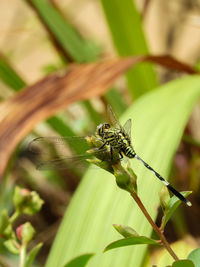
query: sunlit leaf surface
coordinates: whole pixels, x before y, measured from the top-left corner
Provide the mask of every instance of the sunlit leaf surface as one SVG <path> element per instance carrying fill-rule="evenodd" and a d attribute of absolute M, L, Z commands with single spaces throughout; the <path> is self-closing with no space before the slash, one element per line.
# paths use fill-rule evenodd
<path fill-rule="evenodd" d="M 200 267 L 200 248 L 198 248 L 194 250 L 188 255 L 187 259 L 188 258 L 190 260 L 192 260 L 195 266 L 196 267 Z"/>
<path fill-rule="evenodd" d="M 112 266 L 119 267 L 124 266 L 137 267 L 141 266 L 146 249 L 146 245 L 122 248 L 119 250 L 115 250 L 102 254 L 104 247 L 118 238 L 118 233 L 111 228 L 113 223 L 128 225 L 134 229 L 141 235 L 150 236 L 152 230 L 142 213 L 127 193 L 117 188 L 114 177 L 110 174 L 103 171 L 91 171 L 86 174 L 74 196 L 70 205 L 67 210 L 46 265 L 46 267 L 59 267 L 69 259 L 78 255 L 92 251 L 99 253 L 91 259 L 88 266 L 103 267 Z M 169 173 L 172 160 L 175 152 L 178 146 L 193 106 L 200 95 L 200 77 L 194 76 L 169 83 L 139 99 L 124 115 L 121 121 L 123 123 L 129 118 L 133 119 L 132 139 L 134 147 L 137 153 L 163 176 L 167 178 Z M 140 163 L 133 159 L 131 162 L 138 179 L 138 192 L 146 208 L 155 220 L 157 213 L 157 208 L 159 204 L 159 198 L 158 193 L 163 184 L 147 169 L 143 167 Z"/>

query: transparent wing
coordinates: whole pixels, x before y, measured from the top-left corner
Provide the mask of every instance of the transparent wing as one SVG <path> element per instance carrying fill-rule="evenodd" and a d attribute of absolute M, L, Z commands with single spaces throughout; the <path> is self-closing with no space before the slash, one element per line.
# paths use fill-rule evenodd
<path fill-rule="evenodd" d="M 90 158 L 90 155 L 80 155 L 80 156 L 61 158 L 57 158 L 45 161 L 38 161 L 36 164 L 36 168 L 40 170 L 57 169 L 61 169 L 75 170 L 82 170 L 88 167 L 90 163 L 85 160 Z"/>
<path fill-rule="evenodd" d="M 107 108 L 107 112 L 109 121 L 111 125 L 119 129 L 123 132 L 128 135 L 129 138 L 131 138 L 131 131 L 132 123 L 131 119 L 127 120 L 128 121 L 124 124 L 123 128 L 121 125 L 113 111 L 110 105 L 108 105 Z"/>
<path fill-rule="evenodd" d="M 119 128 L 123 128 L 122 127 L 113 111 L 110 105 L 108 103 L 107 108 L 107 114 L 109 122 L 112 126 Z"/>
<path fill-rule="evenodd" d="M 124 125 L 123 128 L 125 132 L 128 136 L 131 140 L 131 135 L 132 121 L 131 119 L 128 119 Z"/>
<path fill-rule="evenodd" d="M 42 170 L 55 168 L 56 169 L 79 169 L 86 168 L 89 164 L 85 159 L 91 159 L 95 157 L 99 158 L 99 159 L 107 161 L 111 160 L 110 156 L 110 152 L 108 148 L 104 147 L 105 148 L 99 150 L 99 147 L 91 147 L 86 140 L 85 137 L 40 137 L 32 140 L 28 145 L 28 151 L 34 156 L 37 169 L 42 169 Z M 74 142 L 79 149 L 79 151 L 74 150 Z M 85 153 L 89 148 L 91 153 Z M 69 148 L 73 147 L 73 151 Z"/>
<path fill-rule="evenodd" d="M 39 137 L 32 140 L 28 145 L 28 151 L 29 151 L 35 154 L 39 154 L 43 153 L 44 154 L 48 154 L 54 150 L 61 157 L 68 155 L 70 151 L 76 152 L 78 154 L 82 154 L 86 152 L 90 147 L 90 146 L 86 140 L 86 136 L 80 137 L 75 137 L 77 136 L 69 137 L 58 137 L 55 136 L 51 137 Z"/>

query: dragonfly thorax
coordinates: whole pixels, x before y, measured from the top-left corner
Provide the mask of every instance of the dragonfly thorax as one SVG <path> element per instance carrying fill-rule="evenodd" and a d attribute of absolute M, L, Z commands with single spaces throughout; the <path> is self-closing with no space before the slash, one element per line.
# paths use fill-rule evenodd
<path fill-rule="evenodd" d="M 111 125 L 108 123 L 103 123 L 97 126 L 97 133 L 102 139 L 104 136 L 105 131 L 111 128 Z"/>
<path fill-rule="evenodd" d="M 131 144 L 130 138 L 129 137 L 125 132 L 120 129 L 113 127 L 111 127 L 111 125 L 107 123 L 103 123 L 105 124 L 100 124 L 97 128 L 97 134 L 101 139 L 103 143 L 110 146 L 111 148 L 112 149 L 117 150 L 121 155 L 123 154 L 128 157 L 130 158 L 134 158 L 135 156 L 135 152 Z"/>

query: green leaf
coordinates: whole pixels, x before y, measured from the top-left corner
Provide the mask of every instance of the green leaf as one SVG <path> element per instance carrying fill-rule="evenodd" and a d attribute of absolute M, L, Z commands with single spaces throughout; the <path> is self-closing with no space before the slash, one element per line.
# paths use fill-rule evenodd
<path fill-rule="evenodd" d="M 116 230 L 123 236 L 126 238 L 139 236 L 139 235 L 135 230 L 128 226 L 126 226 L 114 224 L 115 225 L 113 225 Z"/>
<path fill-rule="evenodd" d="M 152 228 L 146 220 L 144 216 L 136 204 L 127 192 L 118 188 L 115 183 L 115 179 L 113 175 L 103 170 L 91 170 L 86 173 L 74 195 L 68 207 L 53 245 L 45 267 L 59 267 L 76 255 L 89 250 L 93 250 L 98 252 L 87 265 L 96 267 L 109 266 L 121 267 L 122 265 L 128 267 L 132 266 L 137 267 L 141 266 L 146 249 L 146 245 L 140 246 L 134 246 L 121 249 L 120 253 L 116 253 L 114 250 L 102 255 L 100 252 L 104 249 L 105 245 L 117 239 L 118 233 L 111 230 L 111 225 L 114 223 L 129 225 L 139 233 L 150 238 Z M 121 119 L 122 125 L 127 119 L 132 118 L 133 122 L 132 137 L 132 142 L 136 151 L 146 162 L 167 179 L 170 169 L 173 157 L 178 147 L 185 127 L 194 105 L 197 100 L 200 96 L 200 76 L 192 76 L 171 82 L 153 91 L 138 99 L 127 111 Z M 153 220 L 157 215 L 157 209 L 159 205 L 159 192 L 163 185 L 152 173 L 136 160 L 132 159 L 131 161 L 133 169 L 137 176 L 138 186 L 138 194 Z"/>
<path fill-rule="evenodd" d="M 194 263 L 195 267 L 200 267 L 200 248 L 197 248 L 195 249 L 191 252 L 190 253 L 187 258 L 188 259 L 192 261 Z"/>
<path fill-rule="evenodd" d="M 89 43 L 83 39 L 81 37 L 78 33 L 62 16 L 54 6 L 50 4 L 49 0 L 27 0 L 32 3 L 39 13 L 42 19 L 45 23 L 52 33 L 54 37 L 61 45 L 64 49 L 75 61 L 80 62 L 93 61 L 97 59 L 97 55 L 99 52 L 99 48 L 95 47 Z"/>
<path fill-rule="evenodd" d="M 36 245 L 29 253 L 27 257 L 26 262 L 24 267 L 31 267 L 33 262 L 37 255 L 43 244 L 41 243 L 40 243 Z"/>
<path fill-rule="evenodd" d="M 162 228 L 163 230 L 168 221 L 171 217 L 175 211 L 181 203 L 181 201 L 175 196 L 173 196 L 170 200 L 169 205 L 165 212 L 165 215 L 163 216 L 162 223 Z M 192 191 L 188 191 L 184 192 L 181 192 L 181 194 L 185 197 L 187 197 L 190 193 L 191 195 Z"/>
<path fill-rule="evenodd" d="M 134 4 L 134 1 L 126 0 L 115 0 L 111 1 L 105 0 L 101 0 L 102 5 L 108 22 L 114 43 L 119 55 L 122 56 L 137 55 L 148 54 L 148 50 L 144 34 L 142 27 L 142 23 L 141 18 Z M 147 92 L 151 90 L 157 86 L 156 76 L 153 67 L 148 63 L 142 63 L 135 67 L 130 70 L 126 75 L 130 91 L 133 97 L 136 98 Z"/>
<path fill-rule="evenodd" d="M 6 210 L 4 210 L 1 212 L 0 221 L 0 234 L 3 234 L 4 231 L 10 223 L 9 220 L 9 218 Z"/>
<path fill-rule="evenodd" d="M 105 94 L 105 98 L 112 107 L 116 115 L 119 116 L 126 110 L 127 106 L 124 101 L 122 95 L 116 90 L 118 89 L 111 89 Z"/>
<path fill-rule="evenodd" d="M 90 117 L 90 119 L 98 125 L 98 124 L 102 123 L 102 118 L 99 113 L 96 112 L 89 101 L 83 101 L 83 105 L 84 105 L 88 112 L 88 114 Z"/>
<path fill-rule="evenodd" d="M 4 59 L 1 55 L 0 57 L 0 79 L 11 88 L 15 90 L 16 91 L 18 91 L 25 87 L 26 85 L 22 78 L 17 75 L 17 74 L 11 66 L 7 63 L 6 59 Z"/>
<path fill-rule="evenodd" d="M 158 245 L 158 243 L 154 240 L 144 236 L 138 236 L 134 237 L 131 237 L 118 240 L 111 243 L 104 249 L 104 253 L 105 252 L 112 249 L 121 247 L 134 245 L 141 244 L 151 244 Z"/>
<path fill-rule="evenodd" d="M 6 240 L 4 243 L 4 244 L 9 251 L 14 254 L 19 254 L 20 252 L 19 244 L 16 243 L 18 242 L 14 239 L 8 239 L 10 240 Z"/>
<path fill-rule="evenodd" d="M 63 266 L 64 267 L 82 267 L 86 266 L 86 265 L 90 259 L 90 258 L 94 256 L 94 254 L 90 253 L 92 254 L 85 254 L 77 257 L 73 259 Z"/>
<path fill-rule="evenodd" d="M 172 267 L 197 267 L 195 266 L 194 266 L 193 262 L 189 260 L 177 260 L 179 261 L 175 261 L 172 265 Z"/>
<path fill-rule="evenodd" d="M 62 136 L 66 136 L 71 137 L 76 136 L 76 134 L 63 120 L 55 116 L 48 119 L 47 122 L 51 127 L 53 129 Z M 72 149 L 79 154 L 81 154 L 85 151 L 87 147 L 83 145 L 81 146 L 76 144 L 75 142 L 68 143 Z"/>
<path fill-rule="evenodd" d="M 39 14 L 43 23 L 44 23 L 53 36 L 68 56 L 69 55 L 74 61 L 79 62 L 89 62 L 97 60 L 99 55 L 101 51 L 97 45 L 93 41 L 89 41 L 85 40 L 78 34 L 78 30 L 73 27 L 64 18 L 52 4 L 47 0 L 39 1 L 41 0 L 26 0 L 33 5 Z M 102 118 L 92 107 L 89 101 L 85 101 L 83 102 L 88 112 L 90 117 L 92 121 L 98 124 L 102 122 Z"/>
<path fill-rule="evenodd" d="M 12 224 L 11 223 L 9 224 L 8 225 L 4 230 L 3 235 L 4 239 L 15 239 L 15 234 L 12 228 Z"/>

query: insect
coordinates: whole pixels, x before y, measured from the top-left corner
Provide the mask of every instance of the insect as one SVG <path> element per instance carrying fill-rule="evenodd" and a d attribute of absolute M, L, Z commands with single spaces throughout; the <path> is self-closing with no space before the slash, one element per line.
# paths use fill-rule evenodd
<path fill-rule="evenodd" d="M 96 152 L 102 153 L 108 146 L 110 150 L 110 160 L 112 163 L 113 157 L 113 153 L 119 153 L 119 159 L 121 159 L 125 156 L 131 159 L 135 158 L 138 160 L 158 178 L 172 193 L 189 206 L 191 206 L 191 202 L 188 200 L 180 193 L 168 182 L 157 172 L 150 166 L 141 158 L 137 155 L 132 145 L 131 140 L 131 129 L 132 123 L 131 119 L 127 120 L 123 127 L 119 122 L 114 113 L 110 105 L 108 105 L 107 112 L 109 123 L 104 123 L 97 126 L 96 137 L 101 141 L 101 145 Z M 54 138 L 54 143 L 61 144 L 65 138 L 55 138 L 53 137 L 47 138 L 37 138 L 32 141 L 31 145 L 36 142 L 44 142 L 49 141 L 51 142 Z M 58 160 L 48 161 L 47 163 L 59 165 L 62 161 L 62 159 L 56 159 Z M 73 160 L 80 159 L 84 159 L 88 156 L 82 155 L 78 157 L 73 157 L 69 159 Z M 75 138 L 75 142 L 79 139 Z"/>

